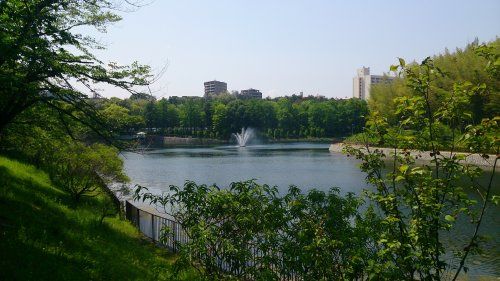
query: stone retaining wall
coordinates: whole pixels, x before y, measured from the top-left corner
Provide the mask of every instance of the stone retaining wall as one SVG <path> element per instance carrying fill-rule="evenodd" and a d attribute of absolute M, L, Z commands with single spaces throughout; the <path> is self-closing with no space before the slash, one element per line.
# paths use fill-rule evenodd
<path fill-rule="evenodd" d="M 186 137 L 187 138 L 179 137 L 163 137 L 163 144 L 166 145 L 201 145 L 216 144 L 220 144 L 225 142 L 217 139 L 200 138 Z"/>
<path fill-rule="evenodd" d="M 489 153 L 489 158 L 485 159 L 478 154 L 456 153 L 454 154 L 458 154 L 467 155 L 465 159 L 465 163 L 486 167 L 492 167 L 496 156 Z M 434 157 L 430 155 L 430 151 L 424 151 L 410 150 L 410 153 L 413 157 L 418 156 L 418 159 L 422 161 L 431 161 Z M 329 148 L 330 152 L 335 152 L 342 153 L 343 148 L 347 144 L 341 143 L 337 143 L 335 144 L 331 144 Z M 381 150 L 384 154 L 389 155 L 393 154 L 394 150 L 393 148 L 370 147 L 370 149 L 376 149 Z M 441 151 L 441 155 L 449 156 L 451 152 Z M 350 145 L 356 148 L 366 149 L 364 146 L 358 145 Z M 497 167 L 500 167 L 500 162 L 497 161 Z M 399 149 L 398 148 L 397 153 L 399 153 L 403 150 Z"/>

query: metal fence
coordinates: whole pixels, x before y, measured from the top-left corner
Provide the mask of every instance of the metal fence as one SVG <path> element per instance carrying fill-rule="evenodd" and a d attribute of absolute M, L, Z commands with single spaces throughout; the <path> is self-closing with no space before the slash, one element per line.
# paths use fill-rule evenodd
<path fill-rule="evenodd" d="M 166 247 L 174 252 L 178 252 L 178 245 L 188 242 L 188 238 L 186 234 L 179 223 L 173 220 L 139 209 L 128 201 L 126 201 L 125 206 L 126 218 L 130 221 L 146 236 L 153 240 L 154 242 Z M 162 235 L 162 229 L 167 226 L 170 231 L 169 235 Z"/>
<path fill-rule="evenodd" d="M 165 247 L 174 252 L 179 251 L 178 246 L 188 242 L 188 237 L 178 222 L 143 210 L 138 208 L 128 201 L 125 201 L 125 210 L 126 218 L 134 224 L 139 229 L 141 233 L 153 240 L 156 243 Z M 218 267 L 225 271 L 238 275 L 242 269 L 241 264 L 240 266 L 236 266 L 230 262 L 218 259 L 217 262 Z M 246 262 L 246 266 L 251 267 L 254 265 L 259 264 L 259 260 L 265 256 L 265 253 L 253 247 L 252 252 L 252 256 L 250 260 Z M 284 274 L 279 274 L 280 280 L 289 281 L 294 281 L 303 280 L 292 270 Z M 169 230 L 169 235 L 162 235 L 162 229 L 167 226 Z M 244 274 L 244 279 L 249 280 L 254 280 L 252 274 Z M 277 270 L 273 266 L 272 270 Z M 222 251 L 224 249 L 218 249 Z"/>

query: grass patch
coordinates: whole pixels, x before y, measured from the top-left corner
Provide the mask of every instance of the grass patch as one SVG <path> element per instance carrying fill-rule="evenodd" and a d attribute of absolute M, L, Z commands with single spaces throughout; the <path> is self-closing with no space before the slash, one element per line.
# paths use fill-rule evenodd
<path fill-rule="evenodd" d="M 75 207 L 69 196 L 52 185 L 47 174 L 31 166 L 0 156 L 0 280 L 189 280 L 198 279 L 193 272 L 174 273 L 173 266 L 176 256 L 156 247 L 142 237 L 130 223 L 116 217 L 106 218 L 103 224 L 99 223 L 99 207 L 103 198 L 99 197 L 87 198 Z"/>

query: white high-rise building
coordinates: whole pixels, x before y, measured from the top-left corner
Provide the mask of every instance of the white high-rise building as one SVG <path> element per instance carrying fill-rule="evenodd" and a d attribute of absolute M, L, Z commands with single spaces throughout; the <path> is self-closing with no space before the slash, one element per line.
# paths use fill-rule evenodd
<path fill-rule="evenodd" d="M 353 97 L 365 100 L 368 100 L 370 96 L 370 89 L 372 84 L 376 84 L 384 82 L 390 82 L 395 78 L 390 76 L 374 75 L 370 75 L 370 67 L 363 67 L 357 70 L 357 76 L 353 78 Z"/>

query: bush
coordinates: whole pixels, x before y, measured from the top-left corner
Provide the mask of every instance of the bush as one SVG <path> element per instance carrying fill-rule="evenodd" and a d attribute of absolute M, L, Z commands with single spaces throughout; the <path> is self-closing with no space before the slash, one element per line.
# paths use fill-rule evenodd
<path fill-rule="evenodd" d="M 500 151 L 500 117 L 485 119 L 479 124 L 467 126 L 463 135 L 460 134 L 461 124 L 468 124 L 472 115 L 468 107 L 474 97 L 483 94 L 487 90 L 485 84 L 473 85 L 467 82 L 455 83 L 452 92 L 445 94 L 446 102 L 437 103 L 431 108 L 431 103 L 436 94 L 431 82 L 444 73 L 428 57 L 421 64 L 408 66 L 400 58 L 400 65 L 391 67 L 405 76 L 409 87 L 414 94 L 410 97 L 401 97 L 394 99 L 399 126 L 390 126 L 388 120 L 374 111 L 368 119 L 365 134 L 371 137 L 382 141 L 385 146 L 394 148 L 394 153 L 387 155 L 376 149 L 358 149 L 348 146 L 346 151 L 362 161 L 361 168 L 367 175 L 367 181 L 377 188 L 373 191 L 367 192 L 368 196 L 377 206 L 380 211 L 383 228 L 377 233 L 380 263 L 374 263 L 370 271 L 389 279 L 396 278 L 410 280 L 441 280 L 447 275 L 456 280 L 462 270 L 466 271 L 465 263 L 468 256 L 479 251 L 482 238 L 478 235 L 486 208 L 492 201 L 491 191 Z M 478 154 L 487 159 L 486 151 L 495 151 L 496 156 L 492 161 L 492 171 L 488 182 L 482 186 L 478 182 L 478 177 L 485 172 L 477 167 L 464 162 L 465 155 L 455 153 L 457 143 L 472 154 Z M 442 234 L 453 229 L 458 218 L 472 222 L 469 227 L 470 238 L 461 245 L 445 247 Z M 465 187 L 460 182 L 465 179 L 472 184 L 484 200 L 480 204 L 465 192 Z M 430 154 L 432 161 L 421 165 L 416 164 L 416 158 L 407 149 L 413 149 Z M 446 256 L 450 253 L 456 254 L 454 260 Z M 499 73 L 497 64 L 491 74 Z M 386 163 L 391 163 L 387 173 Z M 489 62 L 488 67 L 495 64 Z"/>
<path fill-rule="evenodd" d="M 101 188 L 105 188 L 107 183 L 114 182 L 121 182 L 128 181 L 128 177 L 123 172 L 123 160 L 119 158 L 117 149 L 100 144 L 94 144 L 90 146 L 80 143 L 70 142 L 58 149 L 54 155 L 53 163 L 51 163 L 51 177 L 55 184 L 65 191 L 69 193 L 75 202 L 78 202 L 82 196 L 90 195 L 97 191 Z"/>
<path fill-rule="evenodd" d="M 232 183 L 228 189 L 221 189 L 216 186 L 199 185 L 187 181 L 183 189 L 171 185 L 169 195 L 155 195 L 146 191 L 141 187 L 136 190 L 135 198 L 149 201 L 167 210 L 180 224 L 189 238 L 189 242 L 177 245 L 181 254 L 180 262 L 194 266 L 207 275 L 216 279 L 228 277 L 245 278 L 260 280 L 277 280 L 281 278 L 290 277 L 308 280 L 334 280 L 343 278 L 352 279 L 361 278 L 367 265 L 366 260 L 374 255 L 373 249 L 365 246 L 375 244 L 370 235 L 373 231 L 376 222 L 373 215 L 367 216 L 372 221 L 366 221 L 357 211 L 362 201 L 351 193 L 344 197 L 340 196 L 338 188 L 333 188 L 327 193 L 315 190 L 303 195 L 298 188 L 292 186 L 284 197 L 278 197 L 276 188 L 258 184 L 253 181 Z M 171 230 L 164 228 L 165 239 L 170 239 Z"/>

